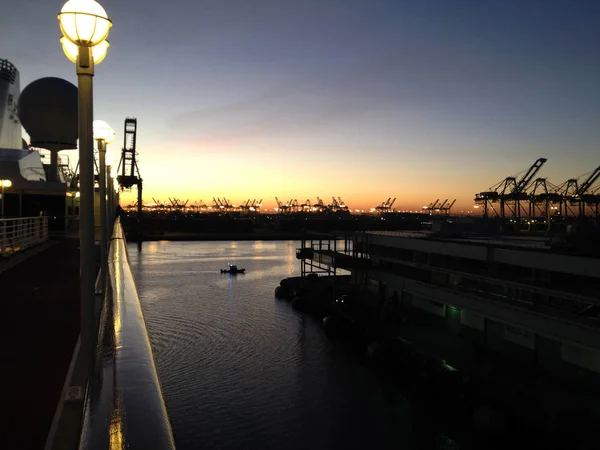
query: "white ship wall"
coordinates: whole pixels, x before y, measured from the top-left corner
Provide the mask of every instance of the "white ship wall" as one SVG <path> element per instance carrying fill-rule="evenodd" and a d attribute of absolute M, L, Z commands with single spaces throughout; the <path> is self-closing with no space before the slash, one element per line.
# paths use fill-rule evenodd
<path fill-rule="evenodd" d="M 6 60 L 0 59 L 0 148 L 18 149 L 22 149 L 22 128 L 17 113 L 17 104 L 20 92 L 19 76 L 19 72 L 11 63 Z"/>
<path fill-rule="evenodd" d="M 23 177 L 24 178 L 29 181 L 46 181 L 45 173 L 42 161 L 39 152 L 31 150 L 29 153 L 18 161 L 20 172 Z"/>

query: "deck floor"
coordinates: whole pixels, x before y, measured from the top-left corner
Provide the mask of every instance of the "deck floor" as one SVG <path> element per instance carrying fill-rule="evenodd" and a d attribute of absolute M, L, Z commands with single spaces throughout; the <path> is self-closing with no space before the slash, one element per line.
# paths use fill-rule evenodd
<path fill-rule="evenodd" d="M 0 442 L 14 442 L 15 448 L 30 449 L 43 448 L 57 405 L 79 332 L 79 240 L 70 238 L 51 241 L 0 262 L 0 297 L 2 301 L 4 319 L 1 334 L 3 344 L 0 384 L 2 391 L 0 431 Z"/>

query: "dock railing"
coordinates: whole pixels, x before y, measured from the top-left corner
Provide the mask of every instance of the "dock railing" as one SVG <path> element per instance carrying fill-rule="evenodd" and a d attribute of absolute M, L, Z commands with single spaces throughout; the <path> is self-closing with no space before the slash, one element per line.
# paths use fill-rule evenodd
<path fill-rule="evenodd" d="M 85 450 L 114 448 L 141 449 L 160 449 L 167 450 L 175 448 L 172 432 L 138 294 L 129 264 L 125 238 L 119 219 L 115 222 L 109 250 L 107 277 L 104 292 L 104 301 L 101 309 L 98 335 L 92 370 L 86 392 L 79 448 Z"/>
<path fill-rule="evenodd" d="M 0 219 L 0 257 L 7 257 L 48 240 L 48 216 L 39 216 L 36 217 Z"/>

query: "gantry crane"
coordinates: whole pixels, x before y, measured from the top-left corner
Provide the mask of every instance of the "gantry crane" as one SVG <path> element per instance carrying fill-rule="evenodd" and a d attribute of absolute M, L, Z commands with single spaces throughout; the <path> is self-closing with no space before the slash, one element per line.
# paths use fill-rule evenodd
<path fill-rule="evenodd" d="M 203 201 L 202 199 L 193 203 L 190 207 L 190 209 L 194 210 L 196 213 L 201 212 L 205 212 L 207 208 L 207 206 Z"/>
<path fill-rule="evenodd" d="M 170 210 L 181 211 L 185 210 L 189 201 L 189 199 L 184 202 L 183 201 L 176 198 L 171 199 L 170 197 L 168 198 L 171 204 L 170 209 Z"/>
<path fill-rule="evenodd" d="M 488 217 L 491 210 L 504 221 L 508 216 L 515 220 L 518 228 L 520 226 L 522 207 L 521 202 L 529 200 L 527 190 L 535 176 L 548 159 L 545 158 L 539 158 L 530 166 L 521 178 L 517 182 L 517 176 L 510 176 L 488 189 L 487 191 L 476 194 L 475 199 L 475 203 L 484 206 L 483 216 Z M 500 205 L 499 215 L 494 206 L 498 201 Z"/>
<path fill-rule="evenodd" d="M 588 174 L 587 178 L 579 185 L 579 178 L 572 178 L 568 180 L 559 187 L 563 197 L 561 207 L 561 214 L 566 217 L 578 215 L 585 216 L 589 212 L 597 218 L 598 216 L 598 207 L 600 202 L 600 198 L 595 192 L 594 185 L 600 177 L 600 166 Z"/>
<path fill-rule="evenodd" d="M 451 214 L 451 210 L 456 201 L 456 198 L 449 203 L 447 203 L 448 201 L 447 199 L 442 206 L 440 206 L 439 210 L 442 214 L 449 215 Z"/>
<path fill-rule="evenodd" d="M 338 196 L 338 198 L 339 208 L 343 211 L 349 211 L 349 207 L 345 204 L 341 198 L 341 197 Z"/>
<path fill-rule="evenodd" d="M 126 117 L 124 125 L 124 144 L 122 149 L 121 158 L 118 165 L 117 172 L 117 181 L 121 189 L 130 189 L 135 185 L 138 191 L 137 204 L 137 209 L 139 233 L 139 238 L 141 243 L 143 230 L 142 223 L 142 211 L 143 203 L 142 199 L 143 187 L 143 181 L 140 175 L 136 157 L 137 155 L 136 147 L 137 135 L 137 119 L 132 117 Z"/>
<path fill-rule="evenodd" d="M 529 215 L 533 221 L 543 218 L 546 225 L 547 230 L 551 229 L 552 218 L 555 214 L 559 214 L 559 206 L 553 206 L 557 204 L 560 205 L 562 202 L 562 196 L 559 192 L 560 188 L 552 184 L 545 178 L 537 178 L 534 182 L 529 197 L 530 201 L 529 208 Z"/>
<path fill-rule="evenodd" d="M 444 208 L 448 201 L 448 199 L 447 197 L 436 209 L 435 207 L 435 212 L 439 212 L 443 211 Z"/>
<path fill-rule="evenodd" d="M 316 207 L 319 212 L 323 212 L 326 208 L 326 207 L 323 202 L 321 198 L 317 197 L 317 200 Z"/>
<path fill-rule="evenodd" d="M 428 211 L 428 214 L 432 215 L 434 211 L 434 208 L 438 205 L 439 199 L 439 198 L 427 206 L 423 207 L 423 211 L 424 210 Z"/>
<path fill-rule="evenodd" d="M 166 210 L 165 206 L 160 200 L 153 197 L 152 198 L 155 207 L 159 212 L 163 212 Z"/>
<path fill-rule="evenodd" d="M 396 198 L 391 199 L 393 198 L 389 197 L 384 203 L 383 201 L 381 205 L 375 207 L 376 212 L 378 212 L 382 214 L 392 212 L 392 208 L 396 200 Z"/>
<path fill-rule="evenodd" d="M 291 199 L 285 204 L 281 202 L 278 198 L 279 197 L 275 197 L 276 202 L 278 206 L 278 212 L 281 214 L 285 214 L 289 212 L 290 210 L 292 200 Z"/>
<path fill-rule="evenodd" d="M 233 206 L 230 200 L 223 197 L 224 198 L 220 199 L 221 202 L 227 212 L 230 212 L 233 208 Z"/>
<path fill-rule="evenodd" d="M 298 212 L 300 209 L 300 207 L 297 199 L 294 199 L 290 201 L 289 205 L 292 212 Z"/>
<path fill-rule="evenodd" d="M 339 209 L 339 205 L 337 200 L 333 195 L 332 197 L 332 203 L 333 204 L 329 205 L 329 209 L 333 210 L 331 211 L 336 211 Z"/>
<path fill-rule="evenodd" d="M 230 211 L 232 207 L 230 201 L 223 197 L 223 199 L 217 197 L 216 200 L 213 196 L 213 202 L 217 210 L 223 210 L 227 212 L 229 212 Z"/>

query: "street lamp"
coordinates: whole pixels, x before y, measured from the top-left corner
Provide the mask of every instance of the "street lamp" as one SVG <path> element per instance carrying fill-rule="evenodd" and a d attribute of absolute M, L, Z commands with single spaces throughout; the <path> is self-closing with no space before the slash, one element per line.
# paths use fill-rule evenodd
<path fill-rule="evenodd" d="M 101 255 L 100 277 L 101 283 L 104 283 L 104 276 L 107 263 L 107 244 L 108 240 L 107 235 L 107 213 L 106 190 L 106 145 L 110 143 L 114 140 L 115 134 L 114 130 L 105 122 L 101 120 L 94 120 L 93 127 L 94 138 L 97 142 L 99 157 L 99 185 L 100 209 Z"/>
<path fill-rule="evenodd" d="M 4 219 L 4 196 L 5 188 L 9 188 L 13 185 L 12 184 L 11 180 L 6 179 L 5 179 L 0 180 L 1 197 L 0 195 L 1 200 L 0 207 L 0 218 Z"/>
<path fill-rule="evenodd" d="M 107 37 L 112 24 L 102 6 L 94 0 L 68 0 L 63 6 L 58 18 L 63 37 L 60 41 L 64 52 L 68 59 L 75 63 L 78 78 L 79 158 L 80 180 L 80 225 L 79 229 L 80 245 L 81 348 L 84 355 L 93 355 L 93 348 L 95 337 L 95 308 L 94 211 L 93 135 L 92 131 L 93 109 L 93 87 L 94 65 L 102 61 L 106 55 L 108 47 Z"/>
<path fill-rule="evenodd" d="M 107 212 L 106 216 L 107 230 L 109 236 L 112 236 L 112 226 L 114 219 L 115 208 L 114 203 L 114 194 L 112 174 L 112 168 L 114 160 L 114 156 L 110 153 L 106 152 L 106 178 L 107 200 Z"/>

